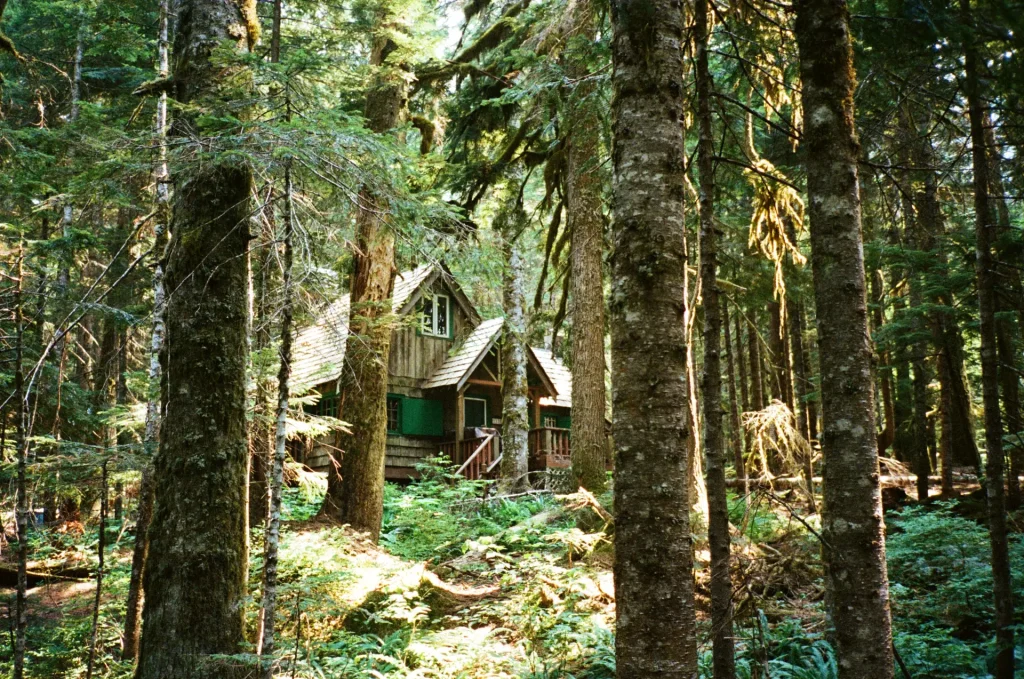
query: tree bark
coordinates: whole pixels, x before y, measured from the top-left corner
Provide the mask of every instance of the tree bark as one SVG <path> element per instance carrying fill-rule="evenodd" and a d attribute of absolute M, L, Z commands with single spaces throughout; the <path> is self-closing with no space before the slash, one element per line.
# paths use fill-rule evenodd
<path fill-rule="evenodd" d="M 734 351 L 739 349 L 739 342 L 733 342 L 728 312 L 728 301 L 722 300 L 722 323 L 725 335 L 726 374 L 728 389 L 731 442 L 734 469 L 737 479 L 742 481 L 746 478 L 744 456 L 743 434 L 740 418 L 740 406 L 736 383 L 735 366 L 736 362 Z M 738 361 L 742 366 L 742 355 Z"/>
<path fill-rule="evenodd" d="M 795 31 L 799 49 L 805 126 L 803 141 L 807 173 L 813 276 L 821 356 L 823 427 L 822 447 L 824 458 L 822 534 L 832 621 L 834 625 L 839 679 L 893 678 L 894 670 L 874 409 L 871 346 L 869 341 L 857 166 L 860 151 L 854 127 L 853 93 L 855 84 L 847 4 L 843 0 L 797 0 Z"/>
<path fill-rule="evenodd" d="M 170 220 L 170 192 L 167 160 L 168 96 L 165 90 L 158 97 L 155 124 L 155 133 L 158 143 L 158 155 L 154 175 L 156 190 L 156 213 L 154 224 L 154 266 L 151 284 L 153 291 L 153 311 L 148 370 L 148 393 L 143 442 L 146 459 L 140 482 L 134 544 L 122 645 L 122 660 L 133 660 L 138 657 L 142 626 L 144 573 L 150 543 L 149 528 L 152 518 L 155 498 L 152 461 L 157 453 L 162 412 L 161 382 L 162 376 L 160 359 L 164 344 L 166 301 L 164 274 L 166 261 L 167 227 Z M 160 0 L 159 11 L 157 75 L 166 79 L 170 73 L 170 15 L 169 0 Z"/>
<path fill-rule="evenodd" d="M 883 428 L 877 435 L 877 447 L 879 454 L 883 455 L 894 442 L 896 437 L 895 413 L 892 370 L 888 351 L 878 351 L 878 358 L 882 365 L 879 371 L 884 422 Z M 870 284 L 870 290 L 872 299 L 871 314 L 874 333 L 878 333 L 884 325 L 884 315 L 883 311 L 884 303 L 884 283 L 881 272 L 876 270 L 871 273 Z"/>
<path fill-rule="evenodd" d="M 803 319 L 803 305 L 791 298 L 787 303 L 787 315 L 793 362 L 793 374 L 794 401 L 798 407 L 797 421 L 800 432 L 808 441 L 807 453 L 801 461 L 808 491 L 808 508 L 811 513 L 816 513 L 817 509 L 814 495 L 815 491 L 811 440 L 811 415 L 808 395 L 813 389 L 807 374 L 807 358 L 804 350 L 803 339 L 804 326 Z"/>
<path fill-rule="evenodd" d="M 526 222 L 526 215 L 517 195 L 512 195 L 501 209 L 495 221 L 495 228 L 501 239 L 504 262 L 502 294 L 505 317 L 501 349 L 502 407 L 502 458 L 500 470 L 503 490 L 509 493 L 516 492 L 526 486 L 528 470 L 528 384 L 527 380 L 526 331 L 525 265 L 520 234 Z"/>
<path fill-rule="evenodd" d="M 705 468 L 708 503 L 708 537 L 711 560 L 711 582 L 712 663 L 714 679 L 732 679 L 735 675 L 735 651 L 732 632 L 733 617 L 728 503 L 725 473 L 726 455 L 722 421 L 721 346 L 723 300 L 720 296 L 717 279 L 718 255 L 717 233 L 714 221 L 715 209 L 714 144 L 711 105 L 714 85 L 708 62 L 709 26 L 709 0 L 696 0 L 694 7 L 694 41 L 698 138 L 697 163 L 699 177 L 700 269 L 704 317 L 703 378 L 701 388 L 704 422 L 704 440 Z M 730 379 L 730 391 L 733 396 L 735 391 Z"/>
<path fill-rule="evenodd" d="M 387 430 L 386 401 L 392 324 L 389 320 L 395 273 L 395 235 L 389 224 L 386 204 L 364 187 L 357 216 L 357 241 L 353 259 L 350 330 L 346 345 L 346 371 L 342 379 L 342 418 L 350 423 L 351 433 L 341 435 L 342 462 L 339 470 L 331 465 L 327 494 L 320 512 L 370 535 L 375 542 L 379 536 L 383 514 Z M 407 109 L 408 86 L 398 69 L 384 62 L 396 46 L 387 37 L 379 37 L 373 47 L 370 63 L 378 68 L 375 82 L 367 96 L 365 115 L 370 129 L 378 135 L 393 130 L 403 122 Z M 380 28 L 391 26 L 393 19 L 387 11 L 377 20 Z"/>
<path fill-rule="evenodd" d="M 786 328 L 783 322 L 783 309 L 780 302 L 774 301 L 769 303 L 770 319 L 769 341 L 772 382 L 772 394 L 774 398 L 787 405 L 795 413 L 795 405 L 793 401 L 793 395 Z"/>
<path fill-rule="evenodd" d="M 28 399 L 25 391 L 23 362 L 24 358 L 23 264 L 24 258 L 24 244 L 19 247 L 17 262 L 17 278 L 15 282 L 14 318 L 15 324 L 15 356 L 13 394 L 16 400 L 15 411 L 17 470 L 16 493 L 16 517 L 18 544 L 17 559 L 17 577 L 15 603 L 15 636 L 12 679 L 24 679 L 27 630 L 27 606 L 28 516 L 29 512 L 27 494 L 28 426 Z"/>
<path fill-rule="evenodd" d="M 676 678 L 691 679 L 698 674 L 697 660 L 692 545 L 690 532 L 686 412 L 688 399 L 685 312 L 684 168 L 683 119 L 683 6 L 666 0 L 614 0 L 612 7 L 613 41 L 613 215 L 615 248 L 611 308 L 612 316 L 614 437 L 616 448 L 616 549 L 614 571 L 617 600 L 616 654 L 618 679 Z"/>
<path fill-rule="evenodd" d="M 263 631 L 261 647 L 262 663 L 261 668 L 263 679 L 273 679 L 273 655 L 275 647 L 275 617 L 277 597 L 277 580 L 284 466 L 286 458 L 287 430 L 287 417 L 290 392 L 289 384 L 292 340 L 293 296 L 292 272 L 293 260 L 293 192 L 291 168 L 289 163 L 285 169 L 284 223 L 283 292 L 281 331 L 280 364 L 278 379 L 278 399 L 276 411 L 275 442 L 273 465 L 270 477 L 270 510 L 265 541 L 264 576 L 262 610 Z M 279 9 L 275 14 L 275 25 L 280 26 Z"/>
<path fill-rule="evenodd" d="M 157 501 L 151 527 L 151 548 L 145 571 L 144 625 L 136 678 L 141 679 L 208 679 L 232 675 L 230 664 L 210 657 L 215 654 L 238 654 L 242 640 L 245 596 L 247 518 L 244 513 L 247 458 L 246 411 L 248 221 L 252 174 L 246 163 L 223 161 L 197 163 L 183 170 L 175 198 L 172 234 L 166 277 L 168 291 L 166 341 L 161 370 L 166 377 L 166 412 L 154 474 Z M 224 69 L 211 60 L 212 49 L 226 42 L 243 52 L 256 41 L 255 1 L 191 0 L 179 4 L 175 54 L 174 87 L 179 102 L 224 106 Z M 195 135 L 195 121 L 183 116 L 177 123 Z"/>
<path fill-rule="evenodd" d="M 996 679 L 1014 679 L 1014 642 L 1012 588 L 1009 558 L 1005 503 L 1002 416 L 1000 411 L 999 368 L 996 313 L 997 309 L 995 267 L 992 249 L 996 227 L 989 197 L 989 171 L 984 132 L 985 107 L 979 81 L 975 26 L 969 0 L 959 0 L 961 24 L 965 32 L 964 44 L 965 88 L 967 98 L 971 137 L 976 241 L 976 261 L 980 335 L 980 351 L 985 427 L 986 457 L 986 489 L 991 549 L 997 650 L 994 675 Z"/>
<path fill-rule="evenodd" d="M 600 165 L 600 133 L 602 125 L 594 80 L 586 78 L 586 64 L 572 60 L 568 65 L 569 76 L 580 81 L 572 95 L 567 139 L 566 170 L 568 227 L 571 233 L 572 339 L 572 404 L 571 439 L 572 471 L 577 484 L 594 493 L 602 492 L 606 488 L 605 379 L 605 327 L 602 253 L 604 245 Z M 590 14 L 583 35 L 592 42 L 596 35 L 595 17 Z"/>
<path fill-rule="evenodd" d="M 750 324 L 748 330 L 748 351 L 750 370 L 751 392 L 749 410 L 762 410 L 766 405 L 764 395 L 764 388 L 762 377 L 760 344 L 756 324 L 756 318 L 752 315 L 750 319 Z"/>
<path fill-rule="evenodd" d="M 1000 154 L 995 133 L 995 126 L 989 114 L 983 120 L 990 167 L 989 175 L 992 195 L 999 197 L 995 199 L 997 235 L 995 244 L 998 276 L 1002 283 L 997 291 L 997 309 L 1003 313 L 997 324 L 997 340 L 1000 388 L 1010 445 L 1006 452 L 1009 465 L 1007 480 L 1007 507 L 1013 511 L 1021 506 L 1020 474 L 1024 469 L 1024 421 L 1022 417 L 1020 387 L 1021 364 L 1020 355 L 1020 337 L 1024 324 L 1024 300 L 1020 271 L 1012 262 L 1020 260 L 1019 245 L 1013 243 L 1012 227 L 1007 202 Z"/>

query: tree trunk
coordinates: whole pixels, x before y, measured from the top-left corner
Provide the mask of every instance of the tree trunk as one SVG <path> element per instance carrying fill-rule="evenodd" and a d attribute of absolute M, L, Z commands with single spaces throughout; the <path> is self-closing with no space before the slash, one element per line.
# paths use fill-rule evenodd
<path fill-rule="evenodd" d="M 284 466 L 286 458 L 287 430 L 287 416 L 290 392 L 289 387 L 292 337 L 293 298 L 292 277 L 293 255 L 292 243 L 293 235 L 293 190 L 290 163 L 285 169 L 283 285 L 283 296 L 281 330 L 280 363 L 278 378 L 278 399 L 276 411 L 275 442 L 273 465 L 270 477 L 270 510 L 265 541 L 264 576 L 262 610 L 263 630 L 261 648 L 263 663 L 261 667 L 263 679 L 273 679 L 273 655 L 275 647 L 275 617 L 277 597 L 277 580 Z M 280 3 L 275 12 L 275 36 L 280 25 Z"/>
<path fill-rule="evenodd" d="M 735 652 L 732 632 L 733 596 L 730 569 L 730 545 L 728 503 L 725 474 L 726 455 L 722 421 L 721 346 L 723 300 L 720 296 L 717 279 L 718 255 L 717 233 L 714 221 L 715 209 L 714 145 L 711 105 L 713 82 L 708 63 L 709 25 L 709 0 L 696 0 L 694 7 L 694 40 L 698 137 L 697 162 L 699 178 L 700 265 L 704 318 L 703 338 L 704 342 L 703 373 L 701 396 L 703 406 L 705 467 L 708 504 L 708 537 L 711 560 L 711 610 L 713 679 L 732 679 L 735 675 Z M 734 396 L 730 371 L 730 394 Z"/>
<path fill-rule="evenodd" d="M 813 389 L 807 377 L 807 359 L 804 351 L 803 338 L 804 329 L 802 304 L 790 298 L 787 303 L 787 315 L 793 362 L 794 382 L 794 400 L 798 407 L 798 424 L 801 435 L 808 439 L 807 453 L 802 461 L 803 473 L 807 484 L 808 494 L 808 510 L 814 514 L 817 510 L 814 494 L 815 490 L 811 441 L 811 430 L 808 395 Z"/>
<path fill-rule="evenodd" d="M 888 448 L 894 444 L 896 429 L 892 370 L 890 364 L 888 351 L 878 351 L 879 361 L 882 365 L 880 369 L 881 396 L 884 419 L 884 426 L 877 436 L 877 447 L 879 454 L 884 455 Z M 884 316 L 883 312 L 884 302 L 884 283 L 881 271 L 875 270 L 872 274 L 870 280 L 870 289 L 872 300 L 871 312 L 874 334 L 878 333 L 884 325 Z"/>
<path fill-rule="evenodd" d="M 141 679 L 206 679 L 231 676 L 231 665 L 210 655 L 239 653 L 242 641 L 247 563 L 244 505 L 246 480 L 247 248 L 252 174 L 245 162 L 195 163 L 183 171 L 175 197 L 171 247 L 166 276 L 168 290 L 166 341 L 161 368 L 166 377 L 166 412 L 154 474 L 157 501 L 151 527 L 151 548 L 145 571 L 145 619 L 136 678 Z M 179 4 L 175 53 L 174 87 L 181 103 L 199 101 L 221 107 L 226 103 L 219 84 L 225 81 L 223 67 L 210 61 L 211 49 L 228 40 L 243 52 L 257 39 L 239 26 L 255 30 L 255 2 L 227 0 L 193 0 Z"/>
<path fill-rule="evenodd" d="M 769 303 L 770 319 L 769 343 L 770 349 L 770 362 L 772 378 L 772 397 L 789 406 L 791 410 L 795 412 L 795 408 L 790 371 L 790 362 L 787 343 L 786 328 L 783 322 L 783 309 L 780 302 L 774 301 Z"/>
<path fill-rule="evenodd" d="M 148 371 L 149 384 L 143 441 L 146 459 L 139 488 L 135 536 L 122 644 L 122 660 L 133 660 L 138 657 L 142 626 L 144 573 L 150 542 L 149 528 L 154 508 L 154 485 L 152 461 L 156 455 L 162 418 L 161 373 L 160 359 L 164 344 L 166 300 L 164 273 L 166 257 L 167 228 L 170 218 L 170 197 L 167 152 L 168 95 L 164 90 L 158 97 L 155 125 L 155 131 L 158 142 L 158 156 L 154 174 L 156 190 L 156 211 L 154 226 L 153 312 Z M 170 71 L 169 52 L 170 0 L 160 0 L 158 38 L 158 77 L 167 78 Z"/>
<path fill-rule="evenodd" d="M 572 339 L 572 393 L 571 448 L 573 475 L 577 484 L 596 494 L 606 487 L 606 449 L 605 416 L 606 411 L 604 329 L 602 188 L 599 170 L 601 117 L 597 99 L 595 82 L 587 77 L 586 63 L 572 61 L 569 65 L 569 76 L 579 80 L 570 103 L 566 167 L 568 227 L 571 233 Z M 583 32 L 588 41 L 595 38 L 596 26 L 591 15 Z"/>
<path fill-rule="evenodd" d="M 750 325 L 748 329 L 748 350 L 750 369 L 751 391 L 749 409 L 753 411 L 762 410 L 766 405 L 764 395 L 764 388 L 762 377 L 760 344 L 756 324 L 756 318 L 752 315 L 750 319 Z"/>
<path fill-rule="evenodd" d="M 854 127 L 853 93 L 855 82 L 846 1 L 797 0 L 795 31 L 799 49 L 805 126 L 803 141 L 807 174 L 814 288 L 821 356 L 823 427 L 822 447 L 824 458 L 822 534 L 832 621 L 834 625 L 839 679 L 892 678 L 894 671 L 874 409 L 873 405 L 872 352 L 869 340 L 857 167 L 859 148 Z"/>
<path fill-rule="evenodd" d="M 954 493 L 952 472 L 954 465 L 967 466 L 977 469 L 980 463 L 974 433 L 970 394 L 964 368 L 963 343 L 958 327 L 949 313 L 937 308 L 929 315 L 929 325 L 937 352 L 936 360 L 940 391 L 940 419 L 941 425 L 940 458 L 943 497 L 951 497 Z M 925 170 L 923 174 L 920 190 L 915 193 L 914 203 L 922 241 L 922 248 L 935 254 L 934 258 L 937 275 L 946 276 L 947 262 L 943 248 L 934 248 L 933 234 L 945 233 L 945 225 L 938 199 L 937 177 L 934 170 Z M 915 150 L 914 160 L 917 165 L 926 168 L 933 166 L 934 162 L 930 139 L 923 135 Z M 945 294 L 932 296 L 931 303 L 949 308 L 953 307 L 953 301 Z"/>
<path fill-rule="evenodd" d="M 997 273 L 1002 283 L 997 291 L 997 309 L 1003 313 L 997 324 L 997 341 L 999 368 L 1000 391 L 1006 418 L 1009 448 L 1006 452 L 1009 463 L 1009 473 L 1007 477 L 1007 508 L 1013 511 L 1021 506 L 1020 474 L 1024 469 L 1024 420 L 1021 409 L 1020 384 L 1021 365 L 1020 356 L 1020 336 L 1024 314 L 1024 301 L 1020 271 L 1012 262 L 1020 260 L 1019 246 L 1013 243 L 1012 228 L 1003 179 L 1001 156 L 995 135 L 994 123 L 987 114 L 983 121 L 987 148 L 993 149 L 987 154 L 990 164 L 990 186 L 995 199 L 997 234 L 995 245 L 997 256 Z"/>
<path fill-rule="evenodd" d="M 23 363 L 24 355 L 23 271 L 24 245 L 20 245 L 17 261 L 17 277 L 15 281 L 14 317 L 15 325 L 15 355 L 13 395 L 16 400 L 15 411 L 17 470 L 16 493 L 16 517 L 18 544 L 17 559 L 17 577 L 15 603 L 15 635 L 12 679 L 23 679 L 26 653 L 27 619 L 27 606 L 28 516 L 29 512 L 27 494 L 28 424 L 28 398 L 25 392 Z"/>
<path fill-rule="evenodd" d="M 502 408 L 502 450 L 501 473 L 503 490 L 509 493 L 518 491 L 527 485 L 528 463 L 528 386 L 527 379 L 525 289 L 526 285 L 522 244 L 519 237 L 527 218 L 517 195 L 511 195 L 496 217 L 494 226 L 501 239 L 504 262 L 502 295 L 505 318 L 501 348 Z"/>
<path fill-rule="evenodd" d="M 965 31 L 964 50 L 967 100 L 971 134 L 976 243 L 976 260 L 979 315 L 980 353 L 985 424 L 986 460 L 986 482 L 991 550 L 997 650 L 994 677 L 998 679 L 1014 679 L 1014 646 L 1012 588 L 1008 548 L 1004 480 L 1003 435 L 999 388 L 999 368 L 996 313 L 997 309 L 995 267 L 992 249 L 996 227 L 989 198 L 989 172 L 984 133 L 985 106 L 980 89 L 973 14 L 968 0 L 959 0 L 962 27 Z"/>
<path fill-rule="evenodd" d="M 320 513 L 370 534 L 375 542 L 379 535 L 383 513 L 387 429 L 386 402 L 392 324 L 389 319 L 395 272 L 395 235 L 389 224 L 386 204 L 365 187 L 361 192 L 360 209 L 357 215 L 357 241 L 353 256 L 350 331 L 347 339 L 342 394 L 342 418 L 350 424 L 351 433 L 340 436 L 342 459 L 340 472 L 332 465 L 330 469 L 328 490 Z M 375 82 L 367 96 L 365 115 L 370 129 L 378 135 L 393 130 L 403 122 L 407 107 L 407 85 L 403 75 L 384 61 L 396 45 L 385 37 L 379 37 L 373 48 L 370 63 L 378 68 Z M 380 29 L 391 26 L 391 16 L 380 17 Z"/>
<path fill-rule="evenodd" d="M 679 3 L 657 0 L 642 4 L 614 0 L 612 7 L 613 39 L 613 215 L 615 248 L 611 305 L 612 314 L 614 439 L 616 447 L 616 549 L 614 570 L 617 599 L 616 657 L 618 679 L 692 679 L 698 673 L 694 600 L 693 559 L 689 512 L 686 408 L 688 398 L 685 318 L 684 149 L 682 132 L 684 80 L 682 59 L 683 11 Z"/>
<path fill-rule="evenodd" d="M 726 373 L 728 389 L 731 442 L 734 469 L 737 479 L 741 481 L 746 479 L 744 456 L 743 434 L 740 418 L 740 406 L 736 383 L 734 350 L 739 350 L 739 342 L 733 342 L 728 312 L 728 301 L 722 300 L 722 323 L 725 334 Z M 742 366 L 742 356 L 739 356 L 739 362 Z"/>

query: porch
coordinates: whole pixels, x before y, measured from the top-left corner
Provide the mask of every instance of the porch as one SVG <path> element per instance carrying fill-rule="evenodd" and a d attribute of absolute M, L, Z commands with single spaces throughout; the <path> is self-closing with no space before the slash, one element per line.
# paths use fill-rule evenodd
<path fill-rule="evenodd" d="M 501 458 L 501 442 L 500 435 L 496 429 L 481 429 L 461 440 L 440 443 L 440 452 L 458 465 L 456 474 L 471 480 L 495 478 L 499 470 Z M 528 433 L 529 472 L 568 468 L 571 464 L 570 440 L 569 429 L 549 426 L 531 429 Z"/>

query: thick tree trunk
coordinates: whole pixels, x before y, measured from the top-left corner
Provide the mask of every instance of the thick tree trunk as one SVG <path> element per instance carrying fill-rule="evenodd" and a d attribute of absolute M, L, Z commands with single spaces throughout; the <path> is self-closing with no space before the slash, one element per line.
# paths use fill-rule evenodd
<path fill-rule="evenodd" d="M 364 187 L 357 217 L 357 241 L 353 256 L 350 331 L 346 345 L 346 371 L 343 377 L 341 417 L 351 425 L 351 433 L 340 436 L 342 455 L 340 470 L 331 465 L 328 488 L 321 513 L 370 534 L 375 541 L 379 535 L 382 518 L 387 429 L 386 402 L 392 324 L 389 319 L 395 272 L 395 235 L 388 223 L 388 207 Z M 370 129 L 380 135 L 401 125 L 406 113 L 408 87 L 403 75 L 384 61 L 395 46 L 388 38 L 377 38 L 371 57 L 371 64 L 378 67 L 376 81 L 367 96 L 365 115 Z M 381 28 L 391 25 L 391 17 L 381 17 Z"/>
<path fill-rule="evenodd" d="M 713 671 L 714 679 L 732 679 L 735 675 L 735 651 L 732 632 L 733 617 L 728 504 L 725 473 L 726 452 L 723 431 L 721 369 L 721 340 L 724 304 L 719 292 L 717 279 L 718 249 L 715 216 L 714 144 L 711 105 L 713 82 L 708 63 L 709 25 L 709 0 L 695 0 L 694 39 L 698 135 L 697 164 L 699 176 L 700 267 L 704 317 L 703 337 L 704 347 L 701 393 L 704 419 L 704 444 L 706 482 L 708 502 L 708 537 L 711 560 L 711 608 Z M 730 393 L 734 396 L 730 371 Z"/>
<path fill-rule="evenodd" d="M 244 510 L 247 450 L 246 429 L 247 297 L 246 272 L 251 172 L 245 163 L 198 162 L 183 171 L 175 199 L 172 238 L 166 276 L 168 291 L 166 344 L 161 365 L 166 378 L 166 412 L 154 474 L 157 502 L 150 531 L 151 547 L 145 570 L 145 619 L 136 678 L 141 679 L 207 679 L 232 675 L 230 664 L 210 656 L 239 653 L 242 640 L 247 563 L 246 544 L 247 522 Z M 174 77 L 177 97 L 183 104 L 203 99 L 206 104 L 222 105 L 223 68 L 210 62 L 211 50 L 226 41 L 243 51 L 257 39 L 245 29 L 255 30 L 255 2 L 226 0 L 192 0 L 179 4 Z"/>
<path fill-rule="evenodd" d="M 964 51 L 965 81 L 971 135 L 976 239 L 976 259 L 980 330 L 980 353 L 985 424 L 986 460 L 986 490 L 989 520 L 997 650 L 994 677 L 998 679 L 1014 679 L 1014 644 L 1012 588 L 1008 548 L 1004 479 L 1003 435 L 999 388 L 999 365 L 997 339 L 995 264 L 992 251 L 996 227 L 989 197 L 989 171 L 984 132 L 985 106 L 980 88 L 973 16 L 968 0 L 959 0 L 961 23 L 965 31 Z"/>
<path fill-rule="evenodd" d="M 613 356 L 613 430 L 616 448 L 616 549 L 614 570 L 617 599 L 616 657 L 618 679 L 692 679 L 698 673 L 694 600 L 693 560 L 689 512 L 686 408 L 688 398 L 685 320 L 684 151 L 682 132 L 684 82 L 682 61 L 683 13 L 681 4 L 660 0 L 643 3 L 615 0 L 612 4 L 613 44 L 613 215 L 615 248 L 611 305 Z"/>
<path fill-rule="evenodd" d="M 846 1 L 797 0 L 795 30 L 799 49 L 805 126 L 803 141 L 807 172 L 813 275 L 821 356 L 822 396 L 824 427 L 822 446 L 824 458 L 822 534 L 832 621 L 834 625 L 839 679 L 892 678 L 894 671 L 874 409 L 873 405 L 872 354 L 869 340 L 857 170 L 859 148 L 854 127 L 853 94 L 855 83 Z"/>
<path fill-rule="evenodd" d="M 566 169 L 568 227 L 571 233 L 572 339 L 572 396 L 571 447 L 573 475 L 577 484 L 593 492 L 603 491 L 606 484 L 605 385 L 604 304 L 602 252 L 604 246 L 601 179 L 599 171 L 601 119 L 594 80 L 583 78 L 587 74 L 586 63 L 570 63 L 570 76 L 580 79 L 570 103 Z M 592 17 L 587 23 L 585 36 L 592 41 L 597 27 Z"/>
<path fill-rule="evenodd" d="M 525 261 L 519 236 L 526 221 L 526 215 L 516 194 L 500 210 L 494 225 L 501 239 L 504 262 L 502 295 L 505 318 L 501 348 L 502 386 L 502 458 L 500 470 L 503 490 L 512 493 L 526 486 L 528 470 L 528 397 L 526 339 Z"/>

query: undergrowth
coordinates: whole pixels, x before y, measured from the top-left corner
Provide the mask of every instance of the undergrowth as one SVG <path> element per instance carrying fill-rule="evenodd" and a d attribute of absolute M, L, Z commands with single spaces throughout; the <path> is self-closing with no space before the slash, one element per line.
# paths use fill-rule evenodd
<path fill-rule="evenodd" d="M 281 549 L 277 655 L 278 676 L 308 679 L 613 679 L 615 675 L 614 599 L 611 573 L 613 529 L 582 496 L 555 497 L 538 493 L 503 499 L 486 497 L 484 484 L 453 478 L 443 459 L 422 467 L 420 480 L 403 487 L 391 484 L 386 488 L 384 527 L 379 547 L 342 527 L 312 521 L 324 490 L 315 478 L 285 492 Z M 893 611 L 894 644 L 913 679 L 984 678 L 991 673 L 991 578 L 986 527 L 957 515 L 955 505 L 909 508 L 889 515 L 887 547 Z M 836 679 L 837 669 L 821 601 L 787 603 L 786 594 L 760 592 L 735 622 L 737 678 L 746 679 Z M 90 633 L 93 589 L 85 582 L 35 590 L 31 599 L 29 677 L 82 677 Z M 814 532 L 762 498 L 752 502 L 731 496 L 728 510 L 737 532 L 737 559 L 750 558 L 749 545 L 772 545 L 793 560 L 817 559 Z M 131 552 L 131 532 L 111 524 L 101 617 L 96 677 L 119 679 L 131 676 L 131 665 L 118 659 Z M 84 535 L 46 530 L 33 533 L 32 553 L 55 562 L 95 564 L 96 532 L 91 525 Z M 253 531 L 247 625 L 249 639 L 254 639 L 262 555 L 260 530 Z M 1017 535 L 1010 546 L 1018 601 L 1024 600 L 1024 546 Z M 710 626 L 703 616 L 699 622 L 701 678 L 711 679 Z M 10 671 L 10 650 L 0 647 L 0 672 Z M 253 664 L 252 644 L 236 659 Z M 802 571 L 804 579 L 818 579 L 817 571 Z"/>

